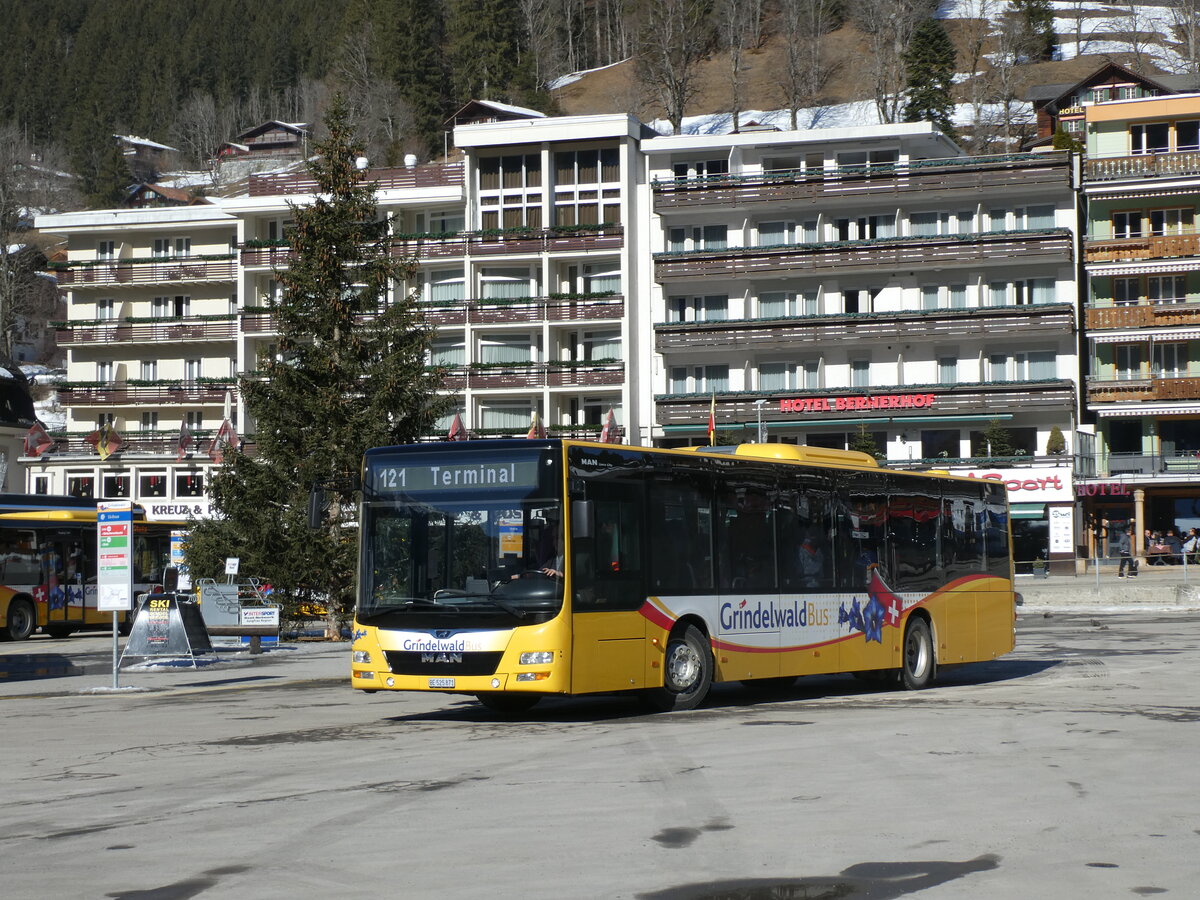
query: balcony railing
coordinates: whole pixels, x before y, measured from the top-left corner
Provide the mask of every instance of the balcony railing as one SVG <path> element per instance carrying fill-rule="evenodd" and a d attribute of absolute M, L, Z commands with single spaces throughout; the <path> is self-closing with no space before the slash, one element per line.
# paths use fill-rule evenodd
<path fill-rule="evenodd" d="M 1085 259 L 1087 263 L 1094 263 L 1192 257 L 1200 254 L 1200 234 L 1194 233 L 1171 235 L 1154 235 L 1123 238 L 1089 239 L 1085 242 Z"/>
<path fill-rule="evenodd" d="M 461 187 L 463 183 L 463 166 L 459 163 L 431 165 L 408 168 L 384 168 L 367 170 L 363 180 L 374 186 L 377 190 L 436 187 Z M 283 174 L 258 174 L 250 176 L 248 190 L 249 196 L 271 196 L 295 194 L 311 194 L 317 192 L 317 183 L 305 172 Z"/>
<path fill-rule="evenodd" d="M 1190 480 L 1200 480 L 1200 458 L 1194 455 L 1114 453 L 1110 454 L 1097 454 L 1095 478 L 1107 478 L 1125 476 L 1149 476 L 1160 479 L 1193 476 Z"/>
<path fill-rule="evenodd" d="M 158 321 L 150 323 L 110 322 L 69 323 L 56 329 L 56 338 L 59 345 L 107 344 L 116 341 L 127 343 L 152 343 L 221 340 L 233 340 L 237 335 L 237 325 L 233 316 L 197 321 L 186 320 Z"/>
<path fill-rule="evenodd" d="M 977 337 L 992 338 L 998 334 L 1020 333 L 1026 337 L 1068 336 L 1075 332 L 1073 307 L 1070 303 L 1018 306 L 929 310 L 904 310 L 875 313 L 822 315 L 766 319 L 724 320 L 678 323 L 659 323 L 654 326 L 656 351 L 662 352 L 742 347 L 752 347 L 756 350 L 785 349 L 804 343 L 825 345 L 839 342 L 857 342 L 873 340 L 894 341 L 898 328 L 903 328 L 908 341 L 931 341 Z"/>
<path fill-rule="evenodd" d="M 1058 379 L 1043 380 L 915 385 L 875 387 L 870 390 L 843 387 L 786 391 L 717 391 L 713 393 L 655 394 L 656 420 L 660 425 L 691 425 L 701 429 L 706 426 L 714 396 L 718 423 L 755 423 L 759 412 L 756 401 L 767 400 L 762 417 L 774 427 L 794 422 L 798 427 L 813 418 L 839 418 L 902 422 L 907 419 L 932 415 L 970 415 L 1038 411 L 1068 412 L 1074 408 L 1075 387 L 1072 381 Z M 924 398 L 919 402 L 903 406 L 905 395 Z M 796 411 L 795 402 L 810 401 L 808 409 Z M 879 397 L 881 402 L 871 408 L 871 397 Z M 882 399 L 900 397 L 895 401 Z"/>
<path fill-rule="evenodd" d="M 185 382 L 157 382 L 139 383 L 117 382 L 104 384 L 69 382 L 59 387 L 57 392 L 60 401 L 66 405 L 111 405 L 152 403 L 157 404 L 184 403 L 190 404 L 203 403 L 218 404 L 223 402 L 227 392 L 237 390 L 236 380 L 225 381 Z"/>
<path fill-rule="evenodd" d="M 1159 177 L 1182 177 L 1200 174 L 1200 152 L 1194 151 L 1177 152 L 1115 157 L 1089 158 L 1084 163 L 1085 181 L 1095 182 L 1100 181 L 1131 180 Z"/>
<path fill-rule="evenodd" d="M 129 454 L 166 454 L 174 458 L 178 452 L 178 431 L 152 431 L 130 430 L 120 432 L 122 445 L 116 459 Z M 53 448 L 46 452 L 53 456 L 76 455 L 96 457 L 96 448 L 85 440 L 91 432 L 70 432 L 62 434 L 52 434 Z M 192 458 L 201 462 L 217 432 L 213 429 L 191 432 L 191 442 L 188 451 Z M 241 451 L 251 456 L 256 456 L 256 443 L 252 437 L 241 442 Z"/>
<path fill-rule="evenodd" d="M 934 266 L 965 265 L 1019 258 L 1024 266 L 1046 263 L 1064 263 L 1072 260 L 1072 237 L 1065 228 L 1011 232 L 1000 232 L 955 236 L 904 237 L 830 243 L 743 247 L 655 254 L 655 277 L 658 282 L 697 277 L 741 277 L 792 272 L 877 272 L 882 268 L 922 268 Z"/>
<path fill-rule="evenodd" d="M 616 250 L 624 245 L 624 229 L 619 224 L 558 230 L 554 229 L 536 230 L 514 229 L 495 232 L 465 232 L 448 236 L 426 236 L 394 239 L 392 252 L 395 257 L 424 259 L 452 257 L 488 256 L 527 253 Z"/>
<path fill-rule="evenodd" d="M 1140 300 L 1136 303 L 1113 306 L 1088 306 L 1085 310 L 1085 325 L 1088 330 L 1184 326 L 1200 324 L 1200 302 L 1181 300 L 1176 301 Z"/>
<path fill-rule="evenodd" d="M 440 326 L 453 325 L 551 321 L 556 322 L 578 322 L 607 319 L 620 319 L 624 314 L 624 296 L 612 296 L 571 299 L 541 298 L 498 300 L 469 300 L 445 302 L 420 302 L 417 308 L 427 322 Z"/>
<path fill-rule="evenodd" d="M 567 365 L 551 363 L 516 364 L 501 366 L 451 368 L 446 371 L 443 383 L 448 390 L 475 389 L 516 389 L 550 387 L 618 386 L 624 384 L 625 368 L 622 362 L 598 362 L 594 364 L 575 364 Z"/>
<path fill-rule="evenodd" d="M 546 427 L 548 438 L 599 441 L 603 425 L 550 425 Z M 528 430 L 528 424 L 517 428 L 469 428 L 468 435 L 470 440 L 501 438 L 526 438 Z M 437 442 L 447 440 L 447 432 L 440 432 L 421 437 L 421 442 Z M 624 426 L 619 426 L 617 430 L 618 442 L 623 443 L 627 432 Z"/>
<path fill-rule="evenodd" d="M 294 254 L 291 248 L 285 245 L 278 246 L 242 246 L 239 251 L 242 266 L 249 268 L 286 268 L 294 260 Z"/>
<path fill-rule="evenodd" d="M 993 191 L 1005 185 L 1028 187 L 1035 185 L 1066 189 L 1069 185 L 1068 156 L 1064 153 L 1028 153 L 926 160 L 813 170 L 776 170 L 753 174 L 719 175 L 685 179 L 656 179 L 653 184 L 655 209 L 660 212 L 706 205 L 744 206 L 750 204 L 876 194 L 899 194 L 937 189 L 939 193 Z"/>
<path fill-rule="evenodd" d="M 212 257 L 196 257 L 144 262 L 104 261 L 71 264 L 63 268 L 53 268 L 49 271 L 57 277 L 59 285 L 79 288 L 128 284 L 175 283 L 234 280 L 238 266 L 232 254 Z"/>
<path fill-rule="evenodd" d="M 1091 403 L 1108 403 L 1140 401 L 1200 400 L 1200 377 L 1147 375 L 1136 379 L 1090 376 L 1086 379 L 1087 401 Z"/>

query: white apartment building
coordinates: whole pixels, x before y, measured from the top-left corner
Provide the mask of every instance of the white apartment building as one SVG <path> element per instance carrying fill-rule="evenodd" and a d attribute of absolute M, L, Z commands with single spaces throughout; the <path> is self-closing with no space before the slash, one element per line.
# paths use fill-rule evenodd
<path fill-rule="evenodd" d="M 894 464 L 949 467 L 989 474 L 982 432 L 994 420 L 1009 428 L 1028 466 L 1069 466 L 1078 416 L 1077 193 L 1070 159 L 1054 153 L 970 158 L 928 124 L 720 135 L 657 136 L 631 116 L 610 116 L 530 117 L 458 126 L 453 135 L 462 163 L 373 171 L 380 209 L 392 218 L 397 256 L 416 259 L 416 274 L 408 285 L 437 331 L 430 361 L 447 367 L 461 417 L 474 436 L 524 435 L 535 412 L 556 436 L 596 437 L 611 407 L 628 444 L 706 443 L 710 404 L 715 404 L 719 441 L 754 440 L 760 424 L 769 439 L 841 447 L 864 426 Z M 226 393 L 252 453 L 253 424 L 239 415 L 235 381 L 274 349 L 267 298 L 278 290 L 273 270 L 287 264 L 289 204 L 304 203 L 315 186 L 302 175 L 253 175 L 247 195 L 198 207 L 72 213 L 40 217 L 38 227 L 67 239 L 69 326 L 59 335 L 68 348 L 68 433 L 57 450 L 29 463 L 29 489 L 131 498 L 176 516 L 185 505 L 203 515 L 208 443 L 221 421 Z M 128 443 L 103 462 L 82 438 L 109 416 Z M 1070 442 L 1063 459 L 1047 459 L 1044 445 L 1056 425 Z M 177 433 L 184 422 L 201 441 L 177 462 Z M 1049 497 L 1034 495 L 1026 512 L 1045 522 Z"/>

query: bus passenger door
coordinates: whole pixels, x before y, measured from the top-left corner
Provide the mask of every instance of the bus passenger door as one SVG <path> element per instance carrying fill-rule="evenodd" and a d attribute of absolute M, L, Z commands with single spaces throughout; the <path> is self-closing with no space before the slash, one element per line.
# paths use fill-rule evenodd
<path fill-rule="evenodd" d="M 588 497 L 593 500 L 593 532 L 590 537 L 572 538 L 572 600 L 573 604 L 572 693 L 586 693 L 638 688 L 646 686 L 647 621 L 639 611 L 646 598 L 643 557 L 642 493 L 639 485 L 604 483 L 589 484 Z"/>

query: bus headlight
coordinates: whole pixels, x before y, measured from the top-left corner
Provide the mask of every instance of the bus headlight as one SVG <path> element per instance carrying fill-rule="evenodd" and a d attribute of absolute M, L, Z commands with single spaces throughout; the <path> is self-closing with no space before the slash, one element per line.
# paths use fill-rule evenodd
<path fill-rule="evenodd" d="M 545 680 L 549 678 L 550 673 L 546 672 L 525 672 L 516 674 L 515 679 L 518 682 L 529 682 Z"/>
<path fill-rule="evenodd" d="M 554 653 L 550 651 L 538 651 L 534 652 L 527 652 L 519 655 L 519 665 L 543 665 L 552 664 L 554 657 Z"/>
<path fill-rule="evenodd" d="M 371 664 L 371 657 L 369 651 L 363 651 L 357 650 L 353 652 L 353 663 L 358 664 Z"/>

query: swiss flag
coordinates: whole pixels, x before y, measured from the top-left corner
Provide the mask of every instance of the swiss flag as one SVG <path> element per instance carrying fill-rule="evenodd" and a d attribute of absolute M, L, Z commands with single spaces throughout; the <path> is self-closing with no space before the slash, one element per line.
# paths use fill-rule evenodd
<path fill-rule="evenodd" d="M 882 580 L 877 567 L 872 567 L 868 585 L 868 594 L 883 606 L 885 624 L 892 627 L 899 627 L 904 609 L 903 600 L 893 592 Z"/>
<path fill-rule="evenodd" d="M 24 439 L 24 455 L 28 457 L 38 457 L 54 446 L 54 442 L 40 423 L 35 423 L 29 430 Z"/>

